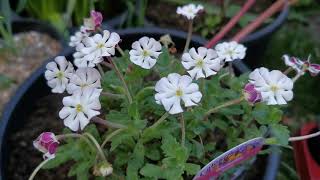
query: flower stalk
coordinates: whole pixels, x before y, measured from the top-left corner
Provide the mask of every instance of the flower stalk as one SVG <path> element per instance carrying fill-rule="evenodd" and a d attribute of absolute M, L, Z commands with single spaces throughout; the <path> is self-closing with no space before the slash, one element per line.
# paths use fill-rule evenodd
<path fill-rule="evenodd" d="M 217 112 L 221 109 L 227 107 L 241 103 L 244 99 L 243 95 L 242 97 L 238 98 L 239 99 L 235 99 L 225 102 L 225 103 L 211 109 L 205 113 L 204 119 L 207 120 L 209 115 Z"/>
<path fill-rule="evenodd" d="M 185 139 L 186 135 L 185 128 L 185 122 L 184 117 L 182 112 L 181 114 L 180 120 L 181 128 L 181 144 L 184 148 L 185 144 Z"/>
<path fill-rule="evenodd" d="M 51 160 L 52 159 L 47 159 L 43 161 L 34 169 L 34 170 L 28 179 L 29 180 L 33 180 L 36 175 L 39 171 L 45 164 Z"/>
<path fill-rule="evenodd" d="M 92 122 L 103 125 L 103 126 L 117 129 L 126 128 L 126 126 L 124 125 L 112 122 L 109 121 L 96 116 L 97 117 L 93 117 L 91 120 Z"/>
<path fill-rule="evenodd" d="M 118 134 L 119 134 L 127 128 L 121 128 L 123 129 L 119 129 L 113 132 L 107 136 L 101 145 L 101 148 L 103 148 L 111 139 L 113 137 Z"/>
<path fill-rule="evenodd" d="M 166 120 L 166 119 L 169 115 L 169 113 L 167 112 L 161 116 L 153 125 L 149 127 L 150 129 L 155 128 L 159 125 L 165 120 Z"/>
<path fill-rule="evenodd" d="M 117 63 L 114 63 L 111 57 L 108 57 L 108 59 L 110 63 L 113 67 L 120 80 L 122 83 L 125 90 L 126 95 L 128 99 L 130 105 L 132 102 L 132 97 L 130 93 L 129 89 L 126 82 L 125 81 L 123 76 L 116 64 Z"/>
<path fill-rule="evenodd" d="M 193 28 L 193 20 L 189 20 L 188 25 L 188 32 L 186 41 L 185 45 L 184 50 L 183 52 L 187 52 L 187 51 L 189 47 L 192 36 Z"/>

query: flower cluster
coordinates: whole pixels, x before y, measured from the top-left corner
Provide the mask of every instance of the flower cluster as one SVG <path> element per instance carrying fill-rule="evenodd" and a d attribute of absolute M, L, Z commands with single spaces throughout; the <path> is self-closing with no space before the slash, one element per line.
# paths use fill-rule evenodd
<path fill-rule="evenodd" d="M 181 7 L 179 7 L 177 8 L 176 13 L 184 16 L 188 19 L 190 20 L 194 19 L 197 14 L 204 9 L 202 5 L 189 4 Z"/>
<path fill-rule="evenodd" d="M 72 130 L 76 131 L 80 129 L 83 130 L 85 126 L 89 123 L 90 119 L 95 116 L 100 114 L 99 110 L 101 109 L 99 98 L 101 91 L 101 81 L 100 83 L 101 76 L 99 72 L 95 67 L 98 64 L 103 61 L 104 56 L 105 57 L 111 56 L 115 54 L 115 47 L 120 40 L 120 36 L 116 33 L 105 30 L 102 35 L 100 34 L 96 34 L 92 36 L 88 36 L 76 43 L 77 42 L 71 40 L 74 45 L 76 45 L 76 51 L 74 54 L 74 59 L 73 63 L 79 68 L 75 70 L 71 62 L 67 61 L 65 57 L 61 56 L 56 57 L 54 62 L 47 63 L 45 77 L 48 81 L 48 85 L 52 88 L 52 93 L 62 93 L 66 91 L 71 95 L 63 98 L 63 107 L 59 114 L 60 118 L 64 120 L 64 124 Z M 91 19 L 94 23 L 96 28 L 101 25 L 102 16 L 101 18 L 98 12 L 92 11 L 91 14 Z M 77 31 L 76 36 L 80 33 Z"/>

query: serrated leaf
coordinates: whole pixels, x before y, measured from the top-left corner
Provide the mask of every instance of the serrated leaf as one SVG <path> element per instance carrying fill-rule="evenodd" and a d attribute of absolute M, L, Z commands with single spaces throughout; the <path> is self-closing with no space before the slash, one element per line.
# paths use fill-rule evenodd
<path fill-rule="evenodd" d="M 134 102 L 130 104 L 128 109 L 128 113 L 133 119 L 138 120 L 140 119 L 140 116 L 137 102 Z"/>
<path fill-rule="evenodd" d="M 183 163 L 187 160 L 188 156 L 188 152 L 186 148 L 186 147 L 181 146 L 176 140 L 173 136 L 169 135 L 165 135 L 162 139 L 162 144 L 161 148 L 167 157 L 171 157 L 176 159 L 179 163 Z"/>
<path fill-rule="evenodd" d="M 135 147 L 130 159 L 128 163 L 127 170 L 127 178 L 129 178 L 131 180 L 138 180 L 139 178 L 138 174 L 138 170 L 143 166 L 144 162 L 144 158 L 145 152 L 144 145 L 140 142 L 138 142 Z"/>
<path fill-rule="evenodd" d="M 94 162 L 92 161 L 82 161 L 80 162 L 76 162 L 70 169 L 68 173 L 68 177 L 74 176 L 78 174 L 81 174 L 88 173 L 88 171 L 92 166 Z"/>
<path fill-rule="evenodd" d="M 188 175 L 195 175 L 200 169 L 201 168 L 200 165 L 190 163 L 186 163 L 185 167 L 185 171 L 186 171 Z"/>
<path fill-rule="evenodd" d="M 277 139 L 277 142 L 284 146 L 287 146 L 288 144 L 288 140 L 290 136 L 290 132 L 286 126 L 279 124 L 273 124 L 271 125 L 270 126 L 272 135 Z"/>
<path fill-rule="evenodd" d="M 150 163 L 146 164 L 140 171 L 140 175 L 141 174 L 147 177 L 152 177 L 157 178 L 159 179 L 163 177 L 163 169 L 159 166 L 152 164 L 148 164 Z"/>

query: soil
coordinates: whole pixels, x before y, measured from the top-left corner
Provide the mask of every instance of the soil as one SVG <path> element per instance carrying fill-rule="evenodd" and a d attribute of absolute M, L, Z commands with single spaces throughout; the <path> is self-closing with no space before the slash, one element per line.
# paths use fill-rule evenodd
<path fill-rule="evenodd" d="M 35 107 L 35 111 L 30 114 L 25 120 L 27 122 L 24 127 L 11 136 L 9 137 L 9 141 L 8 145 L 10 149 L 10 154 L 8 168 L 8 180 L 24 180 L 28 178 L 36 166 L 43 161 L 42 153 L 36 150 L 33 146 L 33 140 L 37 138 L 39 134 L 46 131 L 50 131 L 59 134 L 63 131 L 64 127 L 62 120 L 59 119 L 58 113 L 62 106 L 62 101 L 63 95 L 50 95 L 39 100 Z M 67 176 L 69 169 L 69 165 L 67 164 L 57 168 L 49 170 L 40 170 L 35 179 L 57 180 L 68 179 L 72 179 Z"/>
<path fill-rule="evenodd" d="M 3 42 L 0 42 L 0 75 L 4 76 L 8 79 L 10 79 L 11 84 L 5 88 L 0 88 L 0 116 L 4 105 L 10 98 L 13 93 L 22 82 L 36 69 L 41 65 L 43 61 L 57 54 L 62 48 L 60 43 L 56 40 L 52 38 L 48 35 L 33 31 L 29 31 L 31 32 L 18 33 L 14 35 L 15 48 L 11 49 L 3 46 Z"/>
<path fill-rule="evenodd" d="M 173 3 L 162 1 L 154 0 L 150 0 L 147 7 L 146 18 L 159 27 L 170 28 L 180 29 L 184 31 L 188 31 L 188 22 L 183 18 L 182 18 L 176 14 L 176 10 L 178 5 Z M 249 12 L 257 13 L 261 12 L 272 4 L 272 1 L 268 0 L 259 0 L 259 2 L 254 5 Z M 205 12 L 204 12 L 194 19 L 194 27 L 196 27 L 200 24 L 204 24 L 205 18 Z M 228 22 L 228 18 L 224 18 L 224 20 L 217 26 L 215 30 L 210 30 L 210 36 L 205 38 L 209 38 L 219 30 L 222 26 Z M 221 0 L 205 0 L 206 3 L 212 4 L 212 6 L 221 7 Z M 238 5 L 241 5 L 245 3 L 245 0 L 233 0 L 230 2 Z M 200 29 L 193 33 L 197 34 L 201 36 Z M 241 28 L 238 26 L 236 26 L 233 31 L 237 31 Z"/>

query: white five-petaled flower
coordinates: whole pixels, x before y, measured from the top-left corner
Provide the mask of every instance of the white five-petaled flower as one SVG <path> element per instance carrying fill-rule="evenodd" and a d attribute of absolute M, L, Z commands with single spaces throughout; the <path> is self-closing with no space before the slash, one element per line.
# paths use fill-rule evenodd
<path fill-rule="evenodd" d="M 100 88 L 101 86 L 100 79 L 101 77 L 99 72 L 94 68 L 78 68 L 75 73 L 71 76 L 70 81 L 67 87 L 67 92 L 70 94 L 72 94 L 77 91 L 83 91 L 87 89 L 89 89 Z"/>
<path fill-rule="evenodd" d="M 97 64 L 103 61 L 103 57 L 107 57 L 115 54 L 115 46 L 119 43 L 120 39 L 120 36 L 116 33 L 114 32 L 110 33 L 109 31 L 105 30 L 103 32 L 103 36 L 100 34 L 95 34 L 94 36 L 85 38 L 82 43 L 77 46 L 76 51 L 77 51 L 74 55 L 75 61 L 75 65 L 79 67 L 93 67 Z"/>
<path fill-rule="evenodd" d="M 100 114 L 99 110 L 101 109 L 101 105 L 99 99 L 100 94 L 102 90 L 100 89 L 87 89 L 83 91 L 76 91 L 72 96 L 68 96 L 63 98 L 63 104 L 64 106 L 59 113 L 59 117 L 64 120 L 64 125 L 71 129 L 72 131 L 76 131 L 80 129 L 83 130 L 90 120 L 93 117 Z"/>
<path fill-rule="evenodd" d="M 130 60 L 135 64 L 145 69 L 151 69 L 156 63 L 158 57 L 161 53 L 161 51 L 162 47 L 160 43 L 153 38 L 145 37 L 143 37 L 136 41 L 132 44 L 132 51 L 131 49 L 129 53 L 130 55 Z"/>
<path fill-rule="evenodd" d="M 72 36 L 70 38 L 69 46 L 74 47 L 78 46 L 84 39 L 88 37 L 88 33 L 84 32 L 81 32 L 79 31 L 77 32 Z"/>
<path fill-rule="evenodd" d="M 171 114 L 175 114 L 183 112 L 183 110 L 181 106 L 181 100 L 183 101 L 185 106 L 188 107 L 196 105 L 201 101 L 202 95 L 200 91 L 199 92 L 199 87 L 196 83 L 192 83 L 192 79 L 190 76 L 184 75 L 182 76 L 176 73 L 171 73 L 173 74 L 170 74 L 166 77 L 161 78 L 156 84 L 155 89 L 156 92 L 155 97 L 156 103 L 163 105 L 166 111 L 167 111 Z"/>
<path fill-rule="evenodd" d="M 226 62 L 234 61 L 235 60 L 240 59 L 240 60 L 244 58 L 246 54 L 246 49 L 243 45 L 238 43 L 234 41 L 230 42 L 224 42 L 216 45 L 215 49 L 220 59 L 225 61 Z"/>
<path fill-rule="evenodd" d="M 287 104 L 287 101 L 289 101 L 293 99 L 293 91 L 292 93 L 293 85 L 293 81 L 280 71 L 276 70 L 269 71 L 267 68 L 261 67 L 262 68 L 255 69 L 249 76 L 249 81 L 254 85 L 256 90 L 260 92 L 262 97 L 262 101 L 267 103 L 269 105 L 274 105 L 278 104 L 280 105 Z"/>
<path fill-rule="evenodd" d="M 185 5 L 181 7 L 179 7 L 177 8 L 176 13 L 184 16 L 188 18 L 187 19 L 191 20 L 194 19 L 194 18 L 200 11 L 204 9 L 202 5 L 188 4 L 189 5 Z"/>
<path fill-rule="evenodd" d="M 182 57 L 182 65 L 188 70 L 190 70 L 188 72 L 192 78 L 196 78 L 197 79 L 212 76 L 210 75 L 215 75 L 223 66 L 223 62 L 219 59 L 216 52 L 212 49 L 208 49 L 203 47 L 199 47 L 198 52 L 194 49 L 196 48 L 191 48 L 188 53 L 184 53 Z"/>
<path fill-rule="evenodd" d="M 55 58 L 55 62 L 49 62 L 46 66 L 45 77 L 47 81 L 48 86 L 52 88 L 52 92 L 55 93 L 63 93 L 65 90 L 70 78 L 74 72 L 74 70 L 73 65 L 69 62 L 68 62 L 64 56 L 58 56 Z"/>

